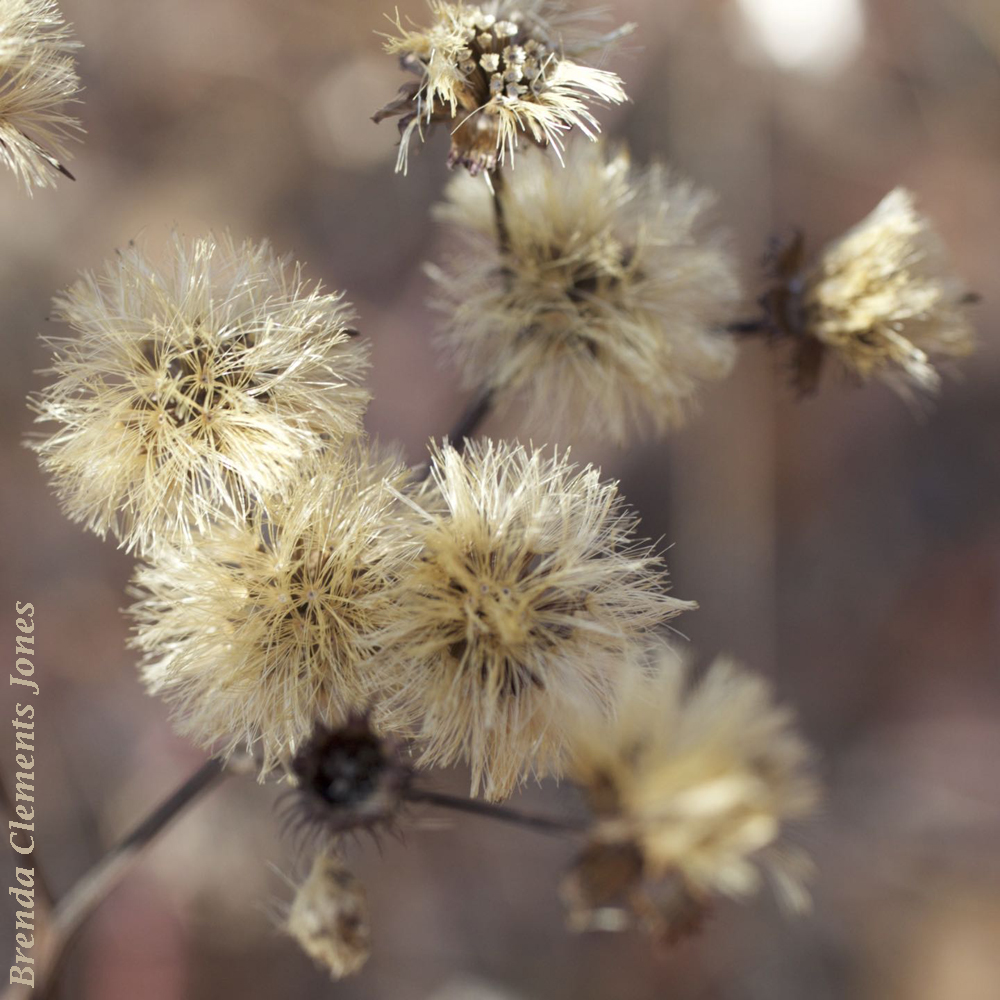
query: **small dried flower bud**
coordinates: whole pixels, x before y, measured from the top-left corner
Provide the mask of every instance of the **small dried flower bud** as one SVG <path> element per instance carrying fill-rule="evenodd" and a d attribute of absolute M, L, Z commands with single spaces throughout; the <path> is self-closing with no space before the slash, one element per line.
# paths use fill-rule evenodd
<path fill-rule="evenodd" d="M 541 452 L 489 442 L 469 445 L 463 455 L 448 445 L 433 450 L 430 484 L 415 498 L 411 531 L 421 555 L 385 596 L 383 626 L 372 639 L 379 649 L 370 666 L 370 677 L 387 695 L 382 707 L 396 718 L 413 718 L 415 734 L 426 743 L 421 764 L 451 763 L 463 758 L 472 765 L 472 787 L 492 799 L 504 798 L 531 773 L 558 772 L 565 728 L 585 704 L 598 712 L 614 710 L 624 655 L 636 639 L 691 605 L 666 595 L 665 567 L 650 548 L 635 537 L 636 519 L 624 506 L 614 483 L 602 482 L 596 469 L 572 467 L 564 454 L 546 458 Z"/>
<path fill-rule="evenodd" d="M 68 158 L 67 141 L 81 126 L 64 108 L 80 90 L 72 53 L 80 46 L 72 38 L 69 27 L 64 23 L 55 0 L 0 0 L 0 162 L 13 171 L 30 194 L 34 188 L 54 185 L 57 173 L 73 178 L 62 162 Z"/>
<path fill-rule="evenodd" d="M 583 788 L 595 818 L 590 843 L 567 882 L 566 895 L 578 924 L 593 910 L 616 904 L 615 896 L 651 930 L 675 937 L 698 916 L 712 893 L 742 898 L 758 891 L 761 867 L 768 871 L 786 905 L 799 910 L 809 903 L 801 880 L 808 866 L 801 855 L 776 844 L 786 822 L 810 814 L 817 799 L 817 789 L 806 768 L 807 750 L 791 726 L 789 714 L 773 705 L 766 684 L 722 660 L 715 663 L 697 685 L 689 686 L 685 670 L 664 650 L 654 652 L 653 673 L 643 664 L 636 664 L 615 719 L 599 722 L 582 714 L 570 744 L 568 776 Z"/>
<path fill-rule="evenodd" d="M 371 828 L 379 824 L 391 824 L 402 804 L 411 780 L 411 769 L 400 760 L 392 742 L 373 734 L 366 717 L 355 714 L 343 726 L 333 729 L 320 725 L 294 757 L 291 769 L 298 779 L 301 796 L 302 815 L 306 822 L 332 832 L 339 832 L 362 827 Z"/>
<path fill-rule="evenodd" d="M 459 176 L 450 184 L 437 216 L 453 226 L 461 248 L 445 265 L 430 272 L 441 294 L 438 303 L 449 319 L 444 341 L 453 351 L 467 386 L 491 385 L 500 408 L 516 406 L 530 428 L 570 427 L 620 442 L 650 429 L 659 435 L 683 423 L 703 382 L 722 378 L 730 372 L 737 352 L 733 338 L 721 331 L 740 298 L 736 264 L 724 237 L 705 220 L 714 198 L 660 169 L 633 170 L 626 153 L 608 155 L 600 146 L 581 145 L 573 150 L 574 170 L 562 171 L 538 151 L 521 159 L 516 181 L 501 192 L 508 246 L 497 247 L 493 201 L 482 185 Z"/>
<path fill-rule="evenodd" d="M 359 971 L 368 959 L 370 951 L 370 933 L 367 898 L 363 884 L 349 871 L 338 856 L 332 851 L 321 854 L 315 859 L 308 877 L 298 889 L 284 925 L 285 932 L 294 939 L 311 958 L 329 971 L 333 979 L 339 979 Z"/>
<path fill-rule="evenodd" d="M 394 20 L 398 35 L 387 38 L 386 51 L 402 57 L 405 66 L 417 72 L 420 80 L 404 100 L 396 98 L 373 116 L 377 122 L 398 114 L 402 136 L 396 169 L 405 173 L 409 146 L 415 137 L 423 138 L 429 125 L 463 119 L 450 127 L 452 138 L 449 165 L 462 164 L 473 174 L 496 169 L 498 163 L 512 157 L 521 140 L 562 150 L 564 133 L 577 129 L 592 138 L 600 129 L 590 105 L 619 103 L 627 99 L 619 76 L 576 60 L 586 51 L 605 47 L 633 27 L 601 37 L 588 30 L 590 18 L 567 15 L 557 0 L 496 0 L 497 15 L 483 15 L 479 8 L 441 0 L 432 0 L 433 23 L 425 29 L 406 28 L 398 14 Z M 492 75 L 525 64 L 530 51 L 539 57 L 530 89 L 509 90 Z M 481 73 L 468 68 L 469 49 L 478 49 Z M 505 82 L 516 83 L 522 78 L 514 75 Z M 516 37 L 524 44 L 511 44 Z"/>

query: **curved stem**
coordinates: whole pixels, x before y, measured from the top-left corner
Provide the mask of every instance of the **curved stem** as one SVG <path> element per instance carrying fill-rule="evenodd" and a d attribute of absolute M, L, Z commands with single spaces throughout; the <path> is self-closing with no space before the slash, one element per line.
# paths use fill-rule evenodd
<path fill-rule="evenodd" d="M 87 920 L 115 889 L 131 868 L 144 848 L 193 802 L 220 782 L 226 776 L 242 769 L 213 759 L 203 765 L 179 786 L 75 884 L 53 910 L 44 956 L 34 965 L 37 987 L 34 996 L 40 998 L 51 996 L 69 948 Z M 3 1000 L 29 995 L 26 989 L 12 986 L 3 995 Z"/>
<path fill-rule="evenodd" d="M 589 825 L 581 821 L 542 816 L 524 813 L 507 807 L 475 799 L 464 798 L 430 790 L 410 789 L 405 796 L 412 802 L 422 802 L 440 808 L 469 813 L 550 834 L 573 834 L 583 832 Z"/>

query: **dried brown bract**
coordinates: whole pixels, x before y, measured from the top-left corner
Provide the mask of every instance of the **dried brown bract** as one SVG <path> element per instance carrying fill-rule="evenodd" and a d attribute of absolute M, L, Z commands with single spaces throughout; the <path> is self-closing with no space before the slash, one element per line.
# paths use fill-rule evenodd
<path fill-rule="evenodd" d="M 412 768 L 399 757 L 394 741 L 376 735 L 369 725 L 368 716 L 355 713 L 342 726 L 331 728 L 321 724 L 293 758 L 291 769 L 298 781 L 294 820 L 320 832 L 336 834 L 359 829 L 373 830 L 379 826 L 392 827 L 412 782 Z"/>

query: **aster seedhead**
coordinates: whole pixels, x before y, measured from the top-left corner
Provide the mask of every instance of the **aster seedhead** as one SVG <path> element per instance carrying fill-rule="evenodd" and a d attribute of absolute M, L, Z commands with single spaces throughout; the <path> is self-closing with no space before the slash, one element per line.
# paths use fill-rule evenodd
<path fill-rule="evenodd" d="M 670 176 L 663 167 L 634 170 L 626 152 L 610 153 L 600 145 L 581 144 L 573 149 L 573 171 L 562 171 L 538 151 L 523 157 L 515 184 L 503 189 L 503 214 L 507 235 L 504 248 L 496 246 L 492 200 L 483 186 L 463 177 L 454 178 L 436 215 L 450 226 L 461 248 L 441 267 L 430 268 L 441 310 L 447 315 L 446 344 L 456 358 L 467 386 L 491 386 L 500 405 L 515 403 L 531 426 L 568 426 L 619 442 L 648 429 L 660 434 L 684 420 L 702 383 L 728 375 L 736 356 L 736 344 L 721 329 L 741 298 L 736 266 L 725 239 L 705 221 L 714 197 Z"/>
<path fill-rule="evenodd" d="M 809 867 L 801 855 L 776 843 L 786 823 L 811 813 L 818 793 L 807 768 L 808 752 L 793 728 L 789 712 L 774 706 L 767 684 L 727 661 L 717 660 L 698 683 L 691 684 L 683 666 L 667 650 L 653 649 L 652 665 L 640 664 L 630 674 L 616 717 L 602 720 L 581 716 L 569 746 L 567 774 L 583 789 L 595 820 L 589 844 L 572 869 L 563 888 L 577 927 L 607 925 L 606 908 L 635 918 L 664 938 L 674 938 L 696 928 L 713 894 L 746 897 L 759 889 L 761 867 L 769 872 L 784 903 L 797 910 L 808 904 L 801 878 Z"/>
<path fill-rule="evenodd" d="M 575 60 L 587 50 L 603 47 L 633 29 L 633 24 L 603 36 L 586 30 L 593 15 L 569 15 L 560 0 L 493 0 L 477 5 L 430 0 L 432 23 L 427 28 L 405 27 L 398 15 L 392 20 L 398 34 L 387 36 L 385 51 L 399 56 L 403 67 L 418 77 L 401 89 L 399 96 L 374 115 L 375 122 L 399 115 L 401 138 L 397 170 L 405 173 L 409 148 L 415 134 L 423 138 L 424 129 L 441 121 L 452 125 L 449 166 L 464 165 L 470 173 L 491 172 L 508 159 L 512 160 L 522 137 L 544 146 L 552 145 L 561 156 L 564 134 L 576 128 L 592 139 L 601 127 L 590 110 L 590 103 L 619 103 L 627 99 L 619 76 Z"/>
<path fill-rule="evenodd" d="M 312 733 L 317 722 L 334 725 L 365 705 L 371 694 L 366 665 L 370 652 L 369 637 L 378 622 L 386 588 L 412 559 L 413 545 L 397 523 L 394 487 L 401 487 L 410 473 L 394 456 L 378 457 L 360 445 L 344 455 L 329 455 L 300 480 L 286 502 L 254 515 L 243 526 L 221 528 L 192 545 L 161 546 L 152 565 L 139 567 L 135 579 L 140 599 L 130 610 L 135 623 L 134 646 L 143 652 L 142 675 L 151 693 L 163 695 L 174 705 L 178 728 L 204 745 L 220 744 L 227 753 L 244 744 L 260 752 L 263 775 L 279 762 L 289 760 Z"/>
<path fill-rule="evenodd" d="M 835 356 L 847 371 L 861 380 L 880 379 L 908 399 L 917 391 L 936 394 L 942 381 L 934 364 L 970 354 L 974 348 L 974 333 L 966 308 L 973 299 L 953 273 L 947 251 L 928 219 L 918 212 L 911 193 L 900 187 L 891 191 L 867 217 L 823 250 L 814 263 L 805 267 L 801 235 L 775 255 L 774 284 L 762 299 L 767 317 L 764 329 L 775 337 L 794 342 L 796 383 L 803 392 L 815 390 L 824 358 Z"/>
<path fill-rule="evenodd" d="M 362 382 L 368 366 L 368 352 L 352 325 L 354 313 L 339 294 L 328 294 L 303 282 L 301 267 L 276 256 L 267 243 L 236 243 L 227 235 L 186 242 L 174 235 L 166 265 L 158 267 L 131 245 L 98 274 L 88 274 L 55 301 L 55 317 L 72 326 L 75 338 L 53 338 L 55 381 L 30 402 L 41 422 L 55 422 L 57 429 L 31 443 L 53 480 L 67 515 L 103 536 L 110 530 L 126 547 L 148 551 L 158 542 L 184 541 L 217 521 L 240 526 L 257 506 L 285 493 L 296 481 L 300 464 L 328 445 L 359 433 L 369 394 Z"/>
<path fill-rule="evenodd" d="M 317 964 L 326 969 L 335 981 L 359 971 L 368 959 L 370 951 L 370 930 L 367 897 L 364 886 L 347 867 L 336 851 L 330 850 L 316 856 L 307 878 L 297 889 L 283 928 Z"/>
<path fill-rule="evenodd" d="M 636 519 L 624 506 L 614 483 L 601 482 L 597 469 L 573 467 L 564 454 L 549 458 L 515 445 L 469 444 L 464 455 L 448 444 L 432 450 L 431 482 L 413 501 L 411 532 L 420 555 L 383 602 L 385 620 L 375 639 L 380 649 L 371 666 L 394 717 L 413 719 L 413 732 L 424 744 L 420 764 L 466 760 L 471 764 L 473 793 L 481 789 L 488 799 L 504 798 L 528 775 L 558 771 L 565 727 L 581 706 L 612 711 L 624 653 L 635 638 L 692 605 L 665 595 L 666 569 L 648 546 L 635 538 Z"/>
<path fill-rule="evenodd" d="M 78 47 L 54 0 L 0 0 L 0 161 L 13 171 L 30 194 L 35 187 L 54 186 L 57 172 L 73 179 L 63 162 L 69 157 L 67 142 L 80 129 L 79 122 L 66 111 L 66 105 L 74 100 L 80 88 L 72 54 Z"/>

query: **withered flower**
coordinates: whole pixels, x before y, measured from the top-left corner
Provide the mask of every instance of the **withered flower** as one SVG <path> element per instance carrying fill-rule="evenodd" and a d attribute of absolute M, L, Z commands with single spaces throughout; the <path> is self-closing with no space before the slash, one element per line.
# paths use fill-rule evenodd
<path fill-rule="evenodd" d="M 35 188 L 54 185 L 57 173 L 73 178 L 63 163 L 68 157 L 67 141 L 80 130 L 79 122 L 67 112 L 66 105 L 74 100 L 80 88 L 72 53 L 79 47 L 64 21 L 55 0 L 0 0 L 0 161 L 15 173 L 29 193 Z"/>
<path fill-rule="evenodd" d="M 260 751 L 263 772 L 288 759 L 311 734 L 315 723 L 337 724 L 353 709 L 364 707 L 371 695 L 366 663 L 370 653 L 369 636 L 379 621 L 386 588 L 407 565 L 414 545 L 394 521 L 397 501 L 392 489 L 405 483 L 409 471 L 392 455 L 380 457 L 359 444 L 343 455 L 330 455 L 299 482 L 286 501 L 254 514 L 243 526 L 220 528 L 193 544 L 161 546 L 152 565 L 140 566 L 135 577 L 140 599 L 130 610 L 136 624 L 132 644 L 143 652 L 142 675 L 151 693 L 162 695 L 174 706 L 178 729 L 204 745 L 220 744 L 226 753 L 244 744 Z"/>
<path fill-rule="evenodd" d="M 466 177 L 455 177 L 436 215 L 451 226 L 460 247 L 442 267 L 430 269 L 447 322 L 446 340 L 469 387 L 491 387 L 500 407 L 514 404 L 530 427 L 570 426 L 619 443 L 644 430 L 660 434 L 684 422 L 703 383 L 727 376 L 736 358 L 736 343 L 721 330 L 741 297 L 736 266 L 725 237 L 708 220 L 714 197 L 656 165 L 643 170 L 633 168 L 626 152 L 610 153 L 600 146 L 580 143 L 573 150 L 573 170 L 560 170 L 542 153 L 534 150 L 519 163 L 516 181 L 501 191 L 507 246 L 498 247 L 494 229 L 494 205 L 484 186 Z"/>
<path fill-rule="evenodd" d="M 935 394 L 942 380 L 934 364 L 970 354 L 974 348 L 974 332 L 966 308 L 973 299 L 953 272 L 945 246 L 927 218 L 918 212 L 911 193 L 899 187 L 888 194 L 867 217 L 822 251 L 814 263 L 804 267 L 804 246 L 799 236 L 775 256 L 775 284 L 761 299 L 767 314 L 762 330 L 777 338 L 790 340 L 795 346 L 796 384 L 806 393 L 816 388 L 824 358 L 834 356 L 846 370 L 861 380 L 880 379 L 905 397 L 912 398 L 915 390 Z"/>
<path fill-rule="evenodd" d="M 402 88 L 398 97 L 374 115 L 375 122 L 399 115 L 401 138 L 397 169 L 405 173 L 410 143 L 432 125 L 446 122 L 451 129 L 450 166 L 460 164 L 474 174 L 496 170 L 497 164 L 512 160 L 521 138 L 562 151 L 564 134 L 574 128 L 593 138 L 600 128 L 589 103 L 619 103 L 627 99 L 619 76 L 577 61 L 586 51 L 601 48 L 633 29 L 633 24 L 603 36 L 587 31 L 589 17 L 569 14 L 561 0 L 489 0 L 477 5 L 430 0 L 432 23 L 427 28 L 405 27 L 398 15 L 392 20 L 398 34 L 387 36 L 386 52 L 399 55 L 403 66 L 418 78 Z"/>
<path fill-rule="evenodd" d="M 363 885 L 332 849 L 316 856 L 307 879 L 298 887 L 283 926 L 284 931 L 295 940 L 312 959 L 328 970 L 334 980 L 358 972 L 368 959 L 370 951 L 370 932 L 367 896 Z"/>
<path fill-rule="evenodd" d="M 783 902 L 795 910 L 808 904 L 801 877 L 809 868 L 803 856 L 777 842 L 787 822 L 808 815 L 817 800 L 817 788 L 807 769 L 808 755 L 787 711 L 774 706 L 767 684 L 724 660 L 716 661 L 698 683 L 690 684 L 686 670 L 665 650 L 655 650 L 652 672 L 643 663 L 630 674 L 618 713 L 611 719 L 581 716 L 569 747 L 568 776 L 584 790 L 594 818 L 590 841 L 566 880 L 565 891 L 576 927 L 607 926 L 608 911 L 626 923 L 631 915 L 658 934 L 670 939 L 696 927 L 714 893 L 741 898 L 758 891 L 763 868 L 771 877 Z"/>
<path fill-rule="evenodd" d="M 368 367 L 368 351 L 352 327 L 354 313 L 341 296 L 305 285 L 300 267 L 276 255 L 268 244 L 238 243 L 227 235 L 186 242 L 175 234 L 164 266 L 153 265 L 139 249 L 129 245 L 98 274 L 88 274 L 55 301 L 55 317 L 71 325 L 75 337 L 53 338 L 55 381 L 31 401 L 39 422 L 54 422 L 56 429 L 30 443 L 53 480 L 67 515 L 103 536 L 110 530 L 124 546 L 148 552 L 159 542 L 184 541 L 215 522 L 243 525 L 254 506 L 283 493 L 297 480 L 299 465 L 328 445 L 359 433 L 369 394 L 362 383 Z"/>
<path fill-rule="evenodd" d="M 582 708 L 612 712 L 626 652 L 635 639 L 693 604 L 666 596 L 666 567 L 636 535 L 637 519 L 624 505 L 614 482 L 602 482 L 598 470 L 571 466 L 565 453 L 549 456 L 514 445 L 487 443 L 469 445 L 464 455 L 448 445 L 433 450 L 430 484 L 414 499 L 411 532 L 420 555 L 387 593 L 369 674 L 385 694 L 384 708 L 395 722 L 409 717 L 424 750 L 418 764 L 470 762 L 473 793 L 481 789 L 488 799 L 503 799 L 528 775 L 558 772 L 567 727 Z"/>

